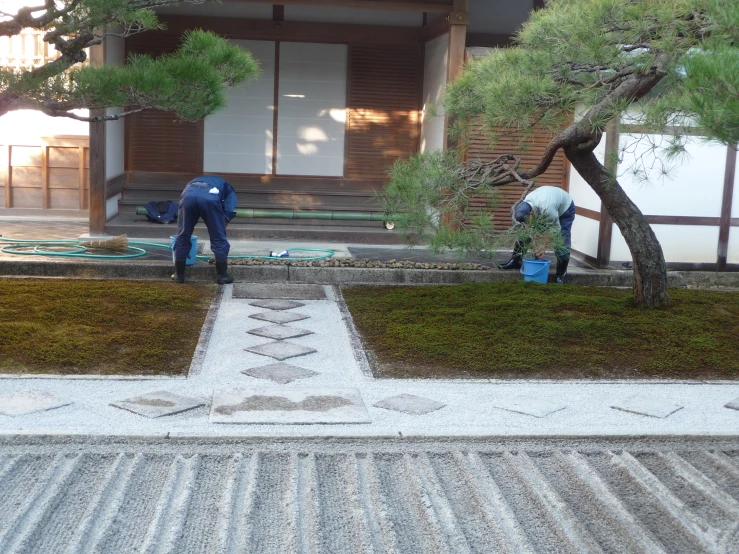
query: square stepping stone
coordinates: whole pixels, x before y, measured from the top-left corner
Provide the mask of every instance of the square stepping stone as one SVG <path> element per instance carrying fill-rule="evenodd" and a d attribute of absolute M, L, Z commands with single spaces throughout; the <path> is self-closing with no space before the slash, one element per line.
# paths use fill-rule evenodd
<path fill-rule="evenodd" d="M 261 312 L 263 313 L 253 314 L 249 316 L 250 318 L 277 324 L 284 324 L 307 319 L 311 316 L 295 312 Z"/>
<path fill-rule="evenodd" d="M 272 310 L 287 310 L 305 306 L 305 304 L 291 300 L 279 299 L 269 299 L 265 300 L 259 300 L 249 303 L 249 305 Z"/>
<path fill-rule="evenodd" d="M 327 299 L 323 285 L 307 284 L 280 284 L 258 283 L 235 283 L 233 291 L 233 298 L 256 299 L 280 299 L 303 300 L 323 300 Z"/>
<path fill-rule="evenodd" d="M 565 409 L 566 405 L 537 397 L 525 396 L 516 396 L 495 399 L 492 404 L 494 407 L 508 411 L 528 415 L 539 418 L 543 418 L 555 412 Z"/>
<path fill-rule="evenodd" d="M 285 341 L 279 341 L 264 344 L 254 347 L 246 348 L 244 350 L 257 354 L 274 358 L 281 361 L 291 358 L 305 355 L 315 353 L 315 349 L 292 343 Z"/>
<path fill-rule="evenodd" d="M 390 397 L 374 404 L 375 407 L 401 412 L 413 415 L 421 415 L 438 410 L 446 406 L 446 404 L 422 397 L 409 394 L 401 394 L 396 396 Z"/>
<path fill-rule="evenodd" d="M 739 410 L 739 397 L 737 397 L 737 398 L 733 400 L 726 404 L 725 405 L 724 407 L 735 410 Z"/>
<path fill-rule="evenodd" d="M 185 397 L 166 391 L 157 391 L 115 402 L 109 405 L 129 411 L 148 418 L 157 418 L 175 414 L 190 410 L 205 404 L 205 402 L 193 398 Z"/>
<path fill-rule="evenodd" d="M 11 416 L 16 416 L 29 414 L 41 411 L 46 411 L 72 404 L 73 402 L 61 398 L 42 390 L 35 390 L 31 389 L 0 396 L 0 414 Z"/>
<path fill-rule="evenodd" d="M 210 423 L 271 424 L 361 424 L 372 423 L 358 390 L 354 388 L 255 388 L 231 389 L 214 390 L 210 416 Z"/>
<path fill-rule="evenodd" d="M 272 325 L 274 326 L 262 327 L 248 331 L 249 334 L 277 340 L 281 340 L 300 337 L 313 334 L 313 331 L 303 329 L 284 325 Z"/>
<path fill-rule="evenodd" d="M 656 418 L 665 418 L 684 407 L 659 398 L 648 397 L 643 395 L 633 395 L 633 396 L 612 405 L 611 408 L 623 411 Z"/>
<path fill-rule="evenodd" d="M 261 379 L 267 379 L 280 384 L 287 384 L 296 380 L 310 377 L 320 374 L 311 370 L 281 362 L 264 366 L 242 370 L 241 373 L 253 377 Z"/>

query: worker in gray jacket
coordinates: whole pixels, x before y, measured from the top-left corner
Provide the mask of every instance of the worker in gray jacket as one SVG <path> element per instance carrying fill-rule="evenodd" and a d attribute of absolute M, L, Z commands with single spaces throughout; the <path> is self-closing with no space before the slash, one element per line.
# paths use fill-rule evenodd
<path fill-rule="evenodd" d="M 570 195 L 560 187 L 542 186 L 527 195 L 523 201 L 516 206 L 514 216 L 515 220 L 521 223 L 526 223 L 533 214 L 551 222 L 551 225 L 560 230 L 564 241 L 564 247 L 555 252 L 557 260 L 556 281 L 560 284 L 564 282 L 570 257 L 572 225 L 575 217 L 575 204 Z M 522 253 L 524 244 L 516 240 L 513 254 L 510 261 L 500 268 L 505 269 L 519 269 L 522 264 Z"/>

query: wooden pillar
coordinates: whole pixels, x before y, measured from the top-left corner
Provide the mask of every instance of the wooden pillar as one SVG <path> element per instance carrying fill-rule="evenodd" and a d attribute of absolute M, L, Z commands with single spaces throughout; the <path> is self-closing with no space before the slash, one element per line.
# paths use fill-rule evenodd
<path fill-rule="evenodd" d="M 717 266 L 717 271 L 725 271 L 727 266 L 728 247 L 731 225 L 731 219 L 732 207 L 737 161 L 737 144 L 727 146 L 727 153 L 722 201 L 718 247 Z"/>
<path fill-rule="evenodd" d="M 601 202 L 599 234 L 596 258 L 596 264 L 598 268 L 605 268 L 609 266 L 610 262 L 611 245 L 612 239 L 613 220 L 606 210 L 605 205 Z M 618 119 L 610 122 L 606 128 L 606 134 L 605 155 L 604 164 L 606 169 L 615 176 L 618 169 L 618 160 L 620 132 L 620 124 Z"/>
<path fill-rule="evenodd" d="M 106 130 L 104 122 L 89 123 L 89 178 L 90 182 L 89 197 L 89 235 L 104 235 L 106 218 Z M 90 63 L 94 66 L 102 66 L 105 62 L 105 43 L 90 48 Z M 105 109 L 89 110 L 92 117 L 105 115 Z"/>
<path fill-rule="evenodd" d="M 454 0 L 453 9 L 446 18 L 449 23 L 447 74 L 446 82 L 451 83 L 461 72 L 464 66 L 467 29 L 469 22 L 468 4 L 467 0 Z M 447 134 L 449 121 L 445 114 L 444 123 L 444 148 L 449 147 Z"/>

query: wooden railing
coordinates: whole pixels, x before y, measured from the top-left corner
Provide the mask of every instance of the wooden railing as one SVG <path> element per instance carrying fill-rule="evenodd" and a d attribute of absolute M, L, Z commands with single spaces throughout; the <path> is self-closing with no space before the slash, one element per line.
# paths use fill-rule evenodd
<path fill-rule="evenodd" d="M 54 136 L 19 144 L 8 144 L 0 145 L 0 184 L 3 188 L 0 205 L 6 208 L 14 208 L 78 210 L 89 209 L 89 139 L 85 136 Z"/>

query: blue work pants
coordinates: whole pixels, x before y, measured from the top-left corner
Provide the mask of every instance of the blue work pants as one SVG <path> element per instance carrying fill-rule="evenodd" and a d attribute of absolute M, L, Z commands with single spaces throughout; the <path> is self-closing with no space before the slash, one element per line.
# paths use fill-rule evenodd
<path fill-rule="evenodd" d="M 571 231 L 575 216 L 576 207 L 573 201 L 569 208 L 560 216 L 559 221 L 561 232 L 564 242 L 564 248 L 561 250 L 556 252 L 557 257 L 564 260 L 570 258 L 571 242 Z"/>
<path fill-rule="evenodd" d="M 210 245 L 216 260 L 225 260 L 230 250 L 230 245 L 226 237 L 226 219 L 222 203 L 218 194 L 213 194 L 209 192 L 212 187 L 204 183 L 196 183 L 187 186 L 183 192 L 179 201 L 178 222 L 178 234 L 174 245 L 175 259 L 180 260 L 186 259 L 191 249 L 191 238 L 196 223 L 202 218 L 208 230 L 210 238 Z"/>

